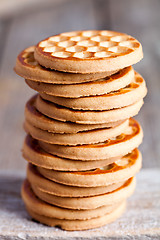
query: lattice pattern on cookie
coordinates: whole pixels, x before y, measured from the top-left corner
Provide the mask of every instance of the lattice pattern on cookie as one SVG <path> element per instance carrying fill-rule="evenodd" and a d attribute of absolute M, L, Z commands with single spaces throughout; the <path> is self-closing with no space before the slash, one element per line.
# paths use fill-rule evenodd
<path fill-rule="evenodd" d="M 35 59 L 34 56 L 34 54 L 35 46 L 32 46 L 28 48 L 23 51 L 19 56 L 20 61 L 24 64 L 28 65 L 29 67 L 33 66 L 31 67 L 36 67 L 34 66 L 41 68 L 42 68 Z"/>
<path fill-rule="evenodd" d="M 134 38 L 126 34 L 109 31 L 79 31 L 77 32 L 72 32 L 64 33 L 54 36 L 50 37 L 47 39 L 39 43 L 38 46 L 42 51 L 44 53 L 50 56 L 59 58 L 70 59 L 100 59 L 114 57 L 127 54 L 133 52 L 135 49 L 140 47 L 140 43 Z"/>
<path fill-rule="evenodd" d="M 15 68 L 14 69 L 17 74 L 27 79 L 43 82 L 48 83 L 63 84 L 67 84 L 78 83 L 87 82 L 103 78 L 104 77 L 109 76 L 114 73 L 118 71 L 115 70 L 111 71 L 105 71 L 102 73 L 87 74 L 83 74 L 83 78 L 81 74 L 69 73 L 64 73 L 60 71 L 54 71 L 53 69 L 49 69 L 39 64 L 35 58 L 34 54 L 35 52 L 35 46 L 32 46 L 25 49 L 18 55 Z"/>

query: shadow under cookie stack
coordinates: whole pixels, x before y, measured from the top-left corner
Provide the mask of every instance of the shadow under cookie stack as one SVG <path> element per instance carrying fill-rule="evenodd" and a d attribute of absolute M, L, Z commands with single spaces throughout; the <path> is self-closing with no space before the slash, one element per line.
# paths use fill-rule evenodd
<path fill-rule="evenodd" d="M 30 47 L 21 52 L 17 59 L 15 69 L 16 73 L 24 78 L 28 86 L 39 92 L 27 102 L 25 109 L 25 119 L 24 128 L 27 134 L 23 147 L 23 157 L 28 161 L 27 178 L 22 185 L 22 196 L 28 212 L 33 219 L 50 226 L 58 226 L 66 230 L 84 230 L 99 227 L 115 220 L 120 217 L 125 208 L 127 199 L 133 192 L 135 188 L 135 174 L 140 170 L 142 161 L 141 154 L 137 148 L 141 143 L 143 136 L 141 127 L 137 121 L 131 118 L 138 113 L 143 104 L 143 99 L 147 92 L 145 82 L 141 75 L 133 70 L 132 65 L 141 60 L 143 56 L 141 44 L 134 38 L 128 35 L 111 31 L 80 31 L 65 33 L 50 37 L 40 42 L 35 46 Z"/>

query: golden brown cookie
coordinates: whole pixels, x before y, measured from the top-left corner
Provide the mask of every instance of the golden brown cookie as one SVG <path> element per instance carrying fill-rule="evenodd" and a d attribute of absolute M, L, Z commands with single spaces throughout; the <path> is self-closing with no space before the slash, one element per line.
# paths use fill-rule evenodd
<path fill-rule="evenodd" d="M 140 43 L 136 39 L 129 35 L 122 33 L 111 31 L 97 31 L 92 30 L 88 31 L 82 31 L 68 32 L 53 36 L 50 37 L 38 43 L 35 49 L 34 55 L 36 60 L 43 66 L 48 68 L 66 72 L 81 73 L 94 73 L 99 72 L 114 71 L 134 64 L 141 60 L 143 56 L 142 47 Z"/>
<path fill-rule="evenodd" d="M 96 161 L 89 161 L 73 160 L 59 157 L 48 153 L 41 148 L 37 140 L 34 139 L 29 135 L 28 134 L 24 142 L 22 152 L 23 152 L 23 156 L 27 161 L 32 163 L 37 166 L 43 167 L 47 169 L 52 169 L 62 171 L 81 171 L 93 169 L 100 167 L 106 166 L 106 165 L 110 164 L 119 159 L 122 157 L 118 157 L 112 158 Z"/>
<path fill-rule="evenodd" d="M 17 74 L 21 76 L 21 77 L 40 82 L 48 83 L 61 84 L 69 84 L 85 82 L 93 81 L 113 74 L 118 71 L 106 71 L 102 73 L 85 74 L 65 73 L 48 69 L 45 68 L 38 64 L 39 63 L 35 60 L 34 55 L 35 46 L 31 46 L 23 50 L 18 56 L 16 61 L 16 65 L 14 69 Z"/>
<path fill-rule="evenodd" d="M 63 134 L 59 133 L 55 133 L 44 130 L 41 129 L 34 126 L 27 121 L 25 121 L 24 126 L 25 131 L 31 135 L 35 139 L 43 141 L 47 143 L 62 145 L 68 145 L 75 146 L 73 145 L 91 144 L 96 143 L 103 142 L 108 139 L 115 137 L 121 134 L 127 128 L 128 124 L 128 119 L 115 127 L 111 128 L 106 128 L 93 130 L 75 133 L 65 133 Z"/>
<path fill-rule="evenodd" d="M 89 96 L 100 95 L 108 93 L 112 91 L 115 91 L 125 87 L 125 86 L 129 85 L 134 78 L 134 71 L 132 67 L 131 66 L 123 69 L 122 69 L 116 73 L 111 75 L 104 78 L 99 79 L 99 80 L 82 83 L 74 84 L 56 84 L 40 82 L 27 79 L 26 78 L 26 83 L 33 89 L 41 93 L 45 93 L 50 95 L 62 97 L 76 98 L 84 96 Z"/>
<path fill-rule="evenodd" d="M 45 93 L 40 93 L 41 97 L 44 99 L 59 105 L 62 106 L 73 109 L 80 110 L 107 110 L 111 109 L 124 107 L 133 104 L 138 101 L 139 101 L 146 96 L 147 92 L 147 90 L 145 82 L 141 75 L 135 72 L 135 77 L 133 81 L 130 84 L 123 88 L 104 95 L 94 96 L 75 98 L 68 98 L 53 96 L 49 95 Z"/>
<path fill-rule="evenodd" d="M 40 167 L 37 167 L 38 171 L 45 177 L 53 181 L 67 185 L 84 187 L 88 187 L 105 186 L 115 183 L 121 182 L 126 180 L 135 175 L 140 169 L 142 165 L 142 158 L 141 154 L 138 150 L 137 148 L 130 153 L 120 159 L 111 164 L 104 167 L 86 171 L 81 171 L 77 172 L 77 171 L 68 172 L 51 170 Z"/>
<path fill-rule="evenodd" d="M 119 206 L 121 204 L 106 205 L 92 210 L 75 210 L 63 208 L 52 205 L 49 204 L 36 197 L 36 196 L 32 190 L 31 186 L 28 180 L 25 180 L 22 187 L 22 191 L 21 191 L 24 202 L 29 209 L 31 209 L 41 215 L 53 218 L 61 219 L 76 220 L 85 220 L 95 218 L 101 216 L 102 216 L 111 212 Z"/>
<path fill-rule="evenodd" d="M 121 187 L 111 192 L 99 195 L 87 197 L 61 197 L 57 196 L 41 191 L 36 185 L 32 184 L 31 184 L 33 192 L 34 192 L 36 196 L 42 200 L 50 204 L 61 207 L 65 208 L 74 209 L 87 209 L 95 209 L 102 206 L 107 205 L 117 204 L 123 201 L 127 198 L 133 194 L 135 187 L 135 178 L 131 178 L 125 182 Z"/>
<path fill-rule="evenodd" d="M 42 191 L 54 195 L 62 197 L 85 197 L 94 196 L 111 192 L 121 187 L 125 182 L 126 181 L 123 181 L 109 185 L 100 187 L 79 187 L 66 185 L 55 182 L 48 179 L 43 176 L 38 172 L 37 167 L 31 164 L 28 164 L 27 171 L 27 177 L 29 181 L 32 185 L 36 186 Z"/>
<path fill-rule="evenodd" d="M 81 171 L 93 169 L 106 166 L 107 165 L 112 163 L 122 158 L 120 157 L 111 158 L 97 161 L 89 161 L 73 160 L 59 157 L 48 153 L 41 148 L 37 140 L 32 138 L 30 135 L 27 135 L 24 142 L 22 150 L 23 156 L 27 161 L 32 163 L 37 166 L 43 167 L 47 169 L 52 169 L 62 171 Z"/>
<path fill-rule="evenodd" d="M 40 146 L 46 151 L 52 154 L 62 157 L 78 160 L 100 160 L 108 158 L 116 157 L 120 156 L 125 155 L 130 152 L 141 144 L 143 136 L 143 133 L 141 128 L 139 124 L 136 120 L 132 119 L 129 120 L 129 125 L 122 134 L 121 134 L 115 138 L 110 139 L 102 143 L 94 144 L 83 145 L 71 146 L 65 146 L 53 144 L 46 143 L 42 141 L 39 141 Z"/>
<path fill-rule="evenodd" d="M 75 110 L 63 107 L 43 99 L 38 95 L 37 94 L 36 103 L 36 107 L 40 112 L 49 117 L 60 121 L 68 121 L 75 122 L 81 124 L 98 124 L 102 123 L 113 122 L 126 119 L 136 115 L 139 111 L 143 104 L 143 100 L 141 100 L 131 105 L 121 108 L 114 109 L 110 110 L 100 111 L 92 111 L 86 110 L 88 111 L 80 110 Z"/>
<path fill-rule="evenodd" d="M 27 207 L 27 210 L 31 217 L 39 222 L 52 227 L 55 226 L 59 226 L 63 229 L 69 231 L 86 230 L 94 228 L 97 228 L 112 222 L 114 221 L 121 216 L 125 209 L 126 205 L 125 201 L 124 203 L 120 204 L 115 210 L 110 213 L 100 217 L 94 218 L 87 220 L 68 220 L 51 218 L 44 216 L 38 214 Z"/>
<path fill-rule="evenodd" d="M 34 126 L 41 129 L 46 130 L 50 132 L 59 133 L 74 133 L 91 130 L 95 129 L 99 129 L 106 128 L 114 127 L 122 123 L 124 120 L 117 121 L 115 122 L 111 122 L 100 124 L 81 124 L 70 122 L 66 122 L 58 121 L 52 118 L 50 118 L 44 115 L 38 111 L 36 110 L 35 105 L 36 96 L 33 96 L 27 103 L 25 107 L 25 116 L 26 120 L 32 124 Z"/>

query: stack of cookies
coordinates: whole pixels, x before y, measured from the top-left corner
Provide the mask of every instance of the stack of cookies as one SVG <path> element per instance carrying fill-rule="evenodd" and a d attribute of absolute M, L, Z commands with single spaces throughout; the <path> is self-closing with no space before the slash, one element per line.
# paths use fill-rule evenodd
<path fill-rule="evenodd" d="M 141 127 L 137 121 L 131 118 L 138 113 L 143 104 L 143 99 L 147 92 L 145 82 L 141 75 L 133 70 L 132 65 L 141 60 L 143 55 L 141 44 L 134 38 L 128 35 L 111 31 L 79 31 L 64 33 L 50 37 L 40 42 L 35 46 L 30 47 L 21 52 L 17 59 L 15 70 L 17 74 L 25 78 L 27 85 L 38 92 L 27 103 L 25 109 L 25 119 L 24 128 L 27 134 L 23 147 L 23 156 L 28 161 L 27 178 L 22 185 L 22 197 L 28 211 L 32 218 L 42 223 L 52 226 L 58 226 L 66 230 L 84 230 L 99 227 L 115 220 L 121 215 L 125 208 L 127 199 L 133 192 L 135 188 L 135 174 L 140 170 L 142 161 L 141 154 L 137 148 L 141 143 L 143 136 Z"/>

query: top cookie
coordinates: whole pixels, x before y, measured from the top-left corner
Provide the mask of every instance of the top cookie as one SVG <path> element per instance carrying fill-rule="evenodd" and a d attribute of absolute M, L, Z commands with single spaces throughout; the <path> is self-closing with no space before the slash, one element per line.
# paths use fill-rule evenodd
<path fill-rule="evenodd" d="M 117 72 L 118 71 L 109 71 L 90 74 L 87 73 L 82 75 L 83 74 L 71 73 L 66 73 L 45 68 L 38 64 L 39 63 L 35 60 L 34 55 L 35 46 L 31 46 L 31 47 L 25 49 L 18 55 L 14 69 L 16 73 L 22 77 L 35 81 L 47 83 L 58 84 L 72 84 L 79 83 L 88 82 L 107 77 Z"/>
<path fill-rule="evenodd" d="M 36 60 L 43 66 L 48 68 L 66 72 L 79 73 L 94 73 L 99 72 L 114 71 L 131 65 L 136 63 L 141 60 L 143 56 L 142 47 L 140 43 L 136 39 L 129 35 L 122 33 L 111 31 L 99 31 L 91 30 L 89 31 L 79 31 L 63 33 L 58 35 L 52 36 L 38 43 L 35 49 L 34 55 Z"/>

